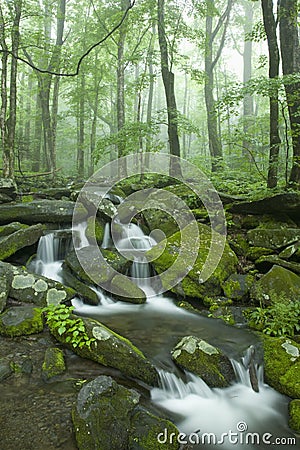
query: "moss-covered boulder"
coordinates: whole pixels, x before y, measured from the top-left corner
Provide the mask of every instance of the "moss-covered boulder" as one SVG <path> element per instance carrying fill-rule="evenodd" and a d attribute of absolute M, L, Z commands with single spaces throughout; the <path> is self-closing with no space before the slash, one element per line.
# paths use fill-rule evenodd
<path fill-rule="evenodd" d="M 28 305 L 24 306 L 12 307 L 5 310 L 0 316 L 0 334 L 5 336 L 12 337 L 27 335 L 38 333 L 43 330 L 43 318 L 41 310 Z"/>
<path fill-rule="evenodd" d="M 17 195 L 17 186 L 14 180 L 10 178 L 2 178 L 1 176 L 0 181 L 0 193 L 5 196 L 7 196 L 10 200 L 10 201 L 15 199 Z"/>
<path fill-rule="evenodd" d="M 223 354 L 220 350 L 200 338 L 193 336 L 186 336 L 179 342 L 171 352 L 173 360 L 181 367 L 194 373 L 201 377 L 210 387 L 227 387 L 235 378 L 234 370 L 227 356 Z"/>
<path fill-rule="evenodd" d="M 246 253 L 246 257 L 251 261 L 255 261 L 262 257 L 263 256 L 267 256 L 273 254 L 273 250 L 272 249 L 268 249 L 264 247 L 249 247 Z"/>
<path fill-rule="evenodd" d="M 12 222 L 6 225 L 1 225 L 0 228 L 0 238 L 7 236 L 15 232 L 28 227 L 28 225 L 22 224 L 19 222 Z"/>
<path fill-rule="evenodd" d="M 283 267 L 296 273 L 300 275 L 300 264 L 296 262 L 292 261 L 285 261 L 287 260 L 281 258 L 277 255 L 271 255 L 267 256 L 263 256 L 259 258 L 259 259 L 255 261 L 255 264 L 258 270 L 262 272 L 265 272 L 270 269 L 273 265 L 277 265 Z"/>
<path fill-rule="evenodd" d="M 9 296 L 14 299 L 26 303 L 33 303 L 38 306 L 45 306 L 49 304 L 57 304 L 63 301 L 67 301 L 73 298 L 76 293 L 73 289 L 65 286 L 61 283 L 49 279 L 43 276 L 32 273 L 22 268 L 0 261 L 0 277 L 2 276 L 9 280 Z"/>
<path fill-rule="evenodd" d="M 280 252 L 279 257 L 284 259 L 288 259 L 293 257 L 297 262 L 300 262 L 300 241 L 297 241 L 297 242 L 287 247 L 283 250 Z"/>
<path fill-rule="evenodd" d="M 3 224 L 9 223 L 15 221 L 20 221 L 30 225 L 38 223 L 67 223 L 71 225 L 75 203 L 70 201 L 58 200 L 34 200 L 29 202 L 0 205 L 0 223 Z M 87 216 L 87 210 L 83 206 L 77 207 L 77 220 L 84 220 Z"/>
<path fill-rule="evenodd" d="M 287 299 L 294 300 L 298 300 L 300 295 L 300 277 L 294 273 L 280 266 L 274 265 L 271 269 L 256 282 L 251 289 L 250 293 L 252 298 L 258 302 L 261 302 L 267 304 L 276 301 L 278 297 L 283 296 Z"/>
<path fill-rule="evenodd" d="M 0 267 L 0 313 L 5 309 L 7 300 L 9 293 L 12 278 L 12 274 L 3 270 L 1 270 L 1 265 Z"/>
<path fill-rule="evenodd" d="M 282 248 L 296 242 L 300 239 L 300 231 L 296 228 L 280 228 L 266 229 L 258 227 L 258 228 L 248 231 L 247 234 L 248 240 L 251 245 L 257 247 L 263 247 L 268 248 L 274 250 Z"/>
<path fill-rule="evenodd" d="M 219 263 L 214 272 L 206 282 L 202 283 L 199 278 L 204 264 L 208 255 L 211 243 L 211 235 L 210 228 L 203 224 L 198 224 L 200 243 L 199 251 L 194 265 L 190 271 L 180 284 L 171 289 L 175 293 L 193 298 L 203 298 L 208 295 L 220 295 L 222 291 L 221 284 L 233 273 L 235 273 L 238 260 L 236 256 L 227 243 L 226 244 Z M 179 231 L 167 239 L 165 248 L 163 249 L 165 242 L 160 243 L 145 254 L 151 261 L 151 263 L 158 274 L 160 274 L 170 268 L 174 263 L 179 255 L 181 244 L 181 233 Z M 193 252 L 195 243 L 192 236 L 189 245 Z M 186 271 L 186 263 L 182 260 L 182 272 Z M 169 284 L 167 279 L 164 287 L 169 291 Z M 185 230 L 188 236 L 188 225 Z"/>
<path fill-rule="evenodd" d="M 91 284 L 95 284 L 95 280 L 102 283 L 110 281 L 113 275 L 110 271 L 107 270 L 107 264 L 118 272 L 125 274 L 131 262 L 127 260 L 121 255 L 115 251 L 105 249 L 101 249 L 101 252 L 106 262 L 106 263 L 99 261 L 99 248 L 92 246 L 88 247 L 84 247 L 76 251 L 72 251 L 66 256 L 65 263 L 73 273 L 76 276 L 83 281 Z M 84 270 L 80 262 L 81 260 L 85 268 Z"/>
<path fill-rule="evenodd" d="M 10 256 L 14 254 L 19 250 L 25 247 L 35 244 L 43 234 L 44 228 L 41 224 L 35 225 L 20 229 L 4 237 L 0 237 L 0 260 L 4 260 Z"/>
<path fill-rule="evenodd" d="M 179 450 L 179 445 L 178 440 L 179 434 L 178 430 L 172 422 L 154 415 L 142 408 L 138 408 L 137 412 L 133 416 L 131 422 L 131 427 L 129 437 L 129 441 L 128 450 Z M 171 443 L 165 438 L 172 436 Z"/>
<path fill-rule="evenodd" d="M 223 291 L 227 298 L 235 300 L 244 300 L 248 297 L 249 290 L 253 284 L 254 280 L 254 277 L 250 275 L 236 274 L 232 274 L 222 285 Z"/>
<path fill-rule="evenodd" d="M 87 227 L 85 233 L 86 236 L 89 241 L 92 238 L 96 238 L 97 244 L 101 245 L 103 241 L 104 233 L 105 223 L 98 218 L 93 217 L 89 217 L 87 221 Z"/>
<path fill-rule="evenodd" d="M 173 217 L 165 211 L 153 209 L 150 208 L 142 212 L 145 219 L 146 224 L 150 231 L 158 229 L 165 233 L 165 236 L 168 237 L 179 231 L 178 225 Z"/>
<path fill-rule="evenodd" d="M 122 301 L 128 302 L 136 304 L 141 304 L 146 302 L 146 296 L 145 292 L 141 289 L 134 283 L 128 278 L 121 275 L 115 275 L 111 282 L 107 285 L 107 289 L 109 292 L 113 292 L 114 297 Z"/>
<path fill-rule="evenodd" d="M 270 337 L 263 335 L 264 361 L 264 369 L 266 382 L 278 391 L 295 399 L 300 398 L 300 345 L 294 341 L 283 337 L 279 338 Z"/>
<path fill-rule="evenodd" d="M 86 303 L 92 305 L 98 305 L 99 303 L 99 299 L 97 293 L 86 284 L 82 282 L 76 277 L 73 274 L 65 263 L 63 265 L 63 271 L 62 276 L 64 283 L 68 286 L 72 287 L 77 293 L 85 302 Z"/>
<path fill-rule="evenodd" d="M 155 368 L 139 349 L 128 340 L 113 331 L 101 323 L 93 319 L 87 318 L 82 318 L 86 335 L 91 341 L 91 345 L 78 346 L 74 347 L 72 343 L 67 339 L 68 333 L 59 334 L 57 327 L 50 327 L 51 332 L 59 342 L 64 344 L 80 356 L 97 362 L 105 366 L 116 368 L 127 376 L 141 380 L 150 385 L 156 385 L 158 378 L 157 372 Z M 78 317 L 74 315 L 74 320 Z"/>
<path fill-rule="evenodd" d="M 300 399 L 294 399 L 296 400 L 292 400 L 289 404 L 289 426 L 298 433 L 300 433 Z"/>
<path fill-rule="evenodd" d="M 42 376 L 45 381 L 47 381 L 65 372 L 66 368 L 64 354 L 62 350 L 56 347 L 48 347 L 45 353 L 44 360 L 42 366 Z"/>
<path fill-rule="evenodd" d="M 128 450 L 128 445 L 131 414 L 138 403 L 140 395 L 135 391 L 124 387 L 116 383 L 111 377 L 104 376 L 100 376 L 83 386 L 79 393 L 76 405 L 72 412 L 72 418 L 74 426 L 76 439 L 79 450 Z"/>
<path fill-rule="evenodd" d="M 258 200 L 235 203 L 230 207 L 230 211 L 235 213 L 250 214 L 259 215 L 264 214 L 281 215 L 284 213 L 294 218 L 300 218 L 300 194 L 297 192 L 290 192 L 288 193 L 283 193 L 272 195 L 268 197 L 264 197 Z"/>

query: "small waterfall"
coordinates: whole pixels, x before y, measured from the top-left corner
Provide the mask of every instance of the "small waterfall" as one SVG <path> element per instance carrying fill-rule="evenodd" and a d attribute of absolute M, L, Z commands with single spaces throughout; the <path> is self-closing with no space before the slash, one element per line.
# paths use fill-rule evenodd
<path fill-rule="evenodd" d="M 250 347 L 241 362 L 235 361 L 234 366 L 237 376 L 237 381 L 227 388 L 211 388 L 199 377 L 187 372 L 185 381 L 174 374 L 163 370 L 159 371 L 160 380 L 158 388 L 152 388 L 151 397 L 154 403 L 175 415 L 175 422 L 181 432 L 188 436 L 198 433 L 200 444 L 192 448 L 211 448 L 204 445 L 200 438 L 210 435 L 216 438 L 216 443 L 220 443 L 222 436 L 231 431 L 235 433 L 241 431 L 239 423 L 245 426 L 243 432 L 249 430 L 249 433 L 262 433 L 274 429 L 274 423 L 280 423 L 284 420 L 283 415 L 282 396 L 263 382 L 261 368 L 256 375 L 259 385 L 259 392 L 254 391 L 249 380 L 249 371 L 245 362 L 252 350 Z M 222 444 L 221 448 L 227 449 L 236 448 L 227 437 Z M 247 444 L 246 449 L 258 448 Z"/>
<path fill-rule="evenodd" d="M 70 248 L 71 240 L 71 236 L 67 230 L 59 230 L 45 235 L 40 238 L 37 250 L 36 260 L 32 262 L 33 269 L 36 273 L 51 279 L 62 282 L 61 269 L 62 262 L 66 254 Z"/>
<path fill-rule="evenodd" d="M 101 247 L 104 249 L 112 248 L 113 244 L 111 236 L 110 227 L 110 223 L 108 222 L 105 224 L 104 233 L 103 239 Z"/>

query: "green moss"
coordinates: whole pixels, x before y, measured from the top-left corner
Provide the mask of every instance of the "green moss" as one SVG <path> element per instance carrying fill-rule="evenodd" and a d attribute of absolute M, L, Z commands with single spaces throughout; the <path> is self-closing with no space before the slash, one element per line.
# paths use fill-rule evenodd
<path fill-rule="evenodd" d="M 103 240 L 104 234 L 104 226 L 98 219 L 93 217 L 89 217 L 87 221 L 87 226 L 85 234 L 86 234 L 87 239 L 94 237 L 96 238 L 97 243 L 101 245 Z"/>
<path fill-rule="evenodd" d="M 297 432 L 300 433 L 300 399 L 294 399 L 296 400 L 292 400 L 289 405 L 289 417 L 290 415 L 289 424 L 290 428 L 291 428 Z"/>
<path fill-rule="evenodd" d="M 300 356 L 300 345 L 290 339 L 282 338 L 273 338 L 263 335 L 265 371 L 265 379 L 270 385 L 280 392 L 293 398 L 300 398 Z"/>
<path fill-rule="evenodd" d="M 57 348 L 48 348 L 45 353 L 44 361 L 42 367 L 42 372 L 44 380 L 48 380 L 63 373 L 66 369 L 64 358 L 64 355 L 61 349 Z"/>
<path fill-rule="evenodd" d="M 271 255 L 273 252 L 273 250 L 271 249 L 266 248 L 262 247 L 250 247 L 247 252 L 246 255 L 246 257 L 252 261 L 256 261 L 258 259 L 263 256 Z"/>
<path fill-rule="evenodd" d="M 11 337 L 34 334 L 43 331 L 43 318 L 41 309 L 29 307 L 30 306 L 23 306 L 21 307 L 14 307 L 6 309 L 0 316 L 0 334 L 6 336 Z"/>

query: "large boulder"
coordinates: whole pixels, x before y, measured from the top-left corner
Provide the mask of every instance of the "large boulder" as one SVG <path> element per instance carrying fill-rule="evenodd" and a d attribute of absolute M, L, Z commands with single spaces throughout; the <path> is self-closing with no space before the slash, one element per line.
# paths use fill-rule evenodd
<path fill-rule="evenodd" d="M 79 393 L 77 401 L 72 413 L 72 418 L 74 426 L 76 439 L 79 450 L 152 450 L 179 450 L 178 437 L 179 433 L 176 427 L 169 421 L 154 415 L 139 405 L 140 394 L 134 390 L 118 384 L 110 377 L 102 375 L 83 386 Z M 159 442 L 158 436 L 165 433 L 173 436 L 172 443 L 164 442 Z"/>
<path fill-rule="evenodd" d="M 91 341 L 91 345 L 78 346 L 74 347 L 72 343 L 68 339 L 68 333 L 59 334 L 57 327 L 49 325 L 51 333 L 55 336 L 57 340 L 61 342 L 67 346 L 80 356 L 97 362 L 105 366 L 116 368 L 128 376 L 141 380 L 150 385 L 157 385 L 158 375 L 155 368 L 147 359 L 142 352 L 127 339 L 119 335 L 104 325 L 94 319 L 86 318 L 82 318 L 86 335 Z M 74 315 L 74 319 L 78 318 Z"/>
<path fill-rule="evenodd" d="M 271 302 L 277 301 L 280 296 L 290 300 L 298 300 L 300 295 L 300 277 L 291 271 L 279 266 L 275 265 L 255 283 L 251 289 L 250 293 L 252 298 L 258 302 L 267 304 Z"/>
<path fill-rule="evenodd" d="M 5 336 L 12 337 L 27 335 L 38 333 L 43 330 L 43 318 L 41 310 L 28 305 L 24 306 L 12 307 L 5 310 L 0 316 L 0 334 Z"/>
<path fill-rule="evenodd" d="M 283 267 L 296 273 L 296 274 L 300 274 L 300 264 L 296 262 L 292 261 L 285 261 L 287 260 L 281 258 L 277 255 L 271 255 L 267 256 L 263 256 L 259 258 L 259 259 L 255 261 L 255 265 L 260 272 L 265 272 L 269 270 L 273 265 L 277 265 Z"/>
<path fill-rule="evenodd" d="M 14 180 L 13 180 L 9 178 L 0 178 L 0 202 L 7 203 L 5 202 L 11 201 L 15 199 L 17 195 L 17 186 Z"/>
<path fill-rule="evenodd" d="M 0 260 L 4 260 L 10 256 L 14 254 L 19 250 L 25 247 L 35 244 L 43 234 L 44 228 L 41 224 L 35 225 L 20 229 L 4 237 L 0 237 Z"/>
<path fill-rule="evenodd" d="M 92 305 L 98 305 L 99 303 L 99 299 L 97 293 L 86 284 L 82 282 L 76 277 L 75 276 L 66 265 L 64 262 L 63 266 L 63 270 L 62 275 L 63 280 L 66 285 L 71 287 L 76 291 L 78 295 L 84 299 L 85 303 Z"/>
<path fill-rule="evenodd" d="M 193 336 L 186 336 L 179 342 L 171 352 L 173 360 L 181 367 L 198 375 L 211 387 L 225 387 L 235 380 L 235 376 L 233 368 L 230 361 L 227 356 L 223 354 L 220 350 L 200 338 Z"/>
<path fill-rule="evenodd" d="M 0 277 L 3 276 L 11 280 L 11 283 L 9 291 L 9 296 L 14 299 L 26 303 L 33 303 L 38 306 L 45 306 L 49 304 L 56 304 L 70 300 L 75 296 L 76 292 L 71 288 L 65 286 L 61 283 L 49 279 L 43 276 L 32 273 L 20 267 L 17 267 L 7 263 L 0 262 Z"/>
<path fill-rule="evenodd" d="M 296 228 L 285 228 L 287 227 L 279 228 L 266 228 L 268 229 L 258 227 L 247 232 L 248 242 L 253 246 L 258 247 L 262 247 L 275 250 L 280 249 L 296 242 L 300 239 L 300 231 Z"/>
<path fill-rule="evenodd" d="M 27 224 L 44 223 L 72 223 L 73 212 L 75 203 L 70 201 L 56 200 L 34 200 L 29 202 L 0 205 L 0 223 L 3 224 L 9 223 L 15 221 L 21 221 Z M 76 209 L 77 213 L 77 220 L 84 220 L 88 214 L 86 210 L 82 205 Z"/>
<path fill-rule="evenodd" d="M 282 215 L 284 212 L 294 218 L 300 218 L 300 196 L 299 192 L 292 192 L 290 193 L 286 193 L 278 194 L 268 197 L 263 198 L 259 200 L 251 201 L 247 201 L 238 203 L 234 203 L 229 210 L 234 213 L 251 214 L 259 215 L 263 214 Z"/>
<path fill-rule="evenodd" d="M 300 398 L 300 345 L 294 341 L 283 337 L 279 338 L 275 338 L 264 335 L 263 337 L 264 359 L 264 365 L 265 381 L 271 386 L 283 394 L 293 398 Z"/>
<path fill-rule="evenodd" d="M 221 285 L 231 274 L 235 273 L 238 261 L 236 256 L 226 241 L 225 247 L 218 265 L 214 272 L 206 282 L 202 283 L 199 279 L 201 271 L 208 255 L 211 243 L 211 235 L 210 228 L 203 224 L 198 223 L 200 242 L 200 246 L 196 260 L 194 265 L 180 284 L 171 289 L 174 293 L 184 296 L 203 299 L 206 296 L 220 295 L 222 291 Z M 181 233 L 177 232 L 169 238 L 151 249 L 146 254 L 157 273 L 160 274 L 170 268 L 176 260 L 180 252 L 181 242 Z M 186 271 L 186 263 L 183 259 L 182 264 L 182 272 Z M 194 247 L 195 243 L 191 238 L 190 246 L 192 252 Z M 168 291 L 168 281 L 165 287 Z M 166 242 L 165 249 L 162 248 Z"/>
<path fill-rule="evenodd" d="M 146 302 L 146 296 L 145 292 L 141 289 L 134 283 L 128 278 L 121 275 L 115 275 L 114 277 L 106 288 L 109 292 L 113 292 L 113 295 L 119 300 L 128 302 L 136 304 L 141 304 Z"/>

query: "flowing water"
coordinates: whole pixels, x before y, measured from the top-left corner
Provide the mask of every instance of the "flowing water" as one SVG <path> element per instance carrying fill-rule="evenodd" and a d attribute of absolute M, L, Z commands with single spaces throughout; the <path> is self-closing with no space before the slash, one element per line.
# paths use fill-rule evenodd
<path fill-rule="evenodd" d="M 160 377 L 160 385 L 150 391 L 152 403 L 162 409 L 177 425 L 182 434 L 181 443 L 190 444 L 194 448 L 211 448 L 212 444 L 224 449 L 245 447 L 250 449 L 266 448 L 275 443 L 275 439 L 282 439 L 276 443 L 276 448 L 297 447 L 291 443 L 287 445 L 288 439 L 294 437 L 287 423 L 289 399 L 281 395 L 264 383 L 261 350 L 258 340 L 249 330 L 228 326 L 220 320 L 206 318 L 196 313 L 191 313 L 176 306 L 171 298 L 163 296 L 154 296 L 145 279 L 149 276 L 150 269 L 144 260 L 134 258 L 131 273 L 141 288 L 150 289 L 150 295 L 144 305 L 137 305 L 116 301 L 102 291 L 96 288 L 100 302 L 98 306 L 88 306 L 78 299 L 72 300 L 77 314 L 95 318 L 132 341 L 136 345 L 156 364 Z M 211 388 L 200 378 L 190 373 L 179 370 L 171 360 L 170 351 L 182 337 L 189 335 L 194 335 L 222 349 L 231 359 L 237 381 L 225 389 Z M 137 249 L 141 250 L 150 248 L 154 243 L 136 225 L 126 228 L 116 247 L 126 251 Z M 51 272 L 50 266 L 54 263 L 57 253 L 55 240 L 48 235 L 40 241 L 36 268 L 45 274 Z M 259 393 L 252 389 L 249 372 L 251 363 L 257 379 Z M 163 429 L 158 438 L 162 443 L 172 439 Z M 253 351 L 256 355 L 253 362 Z"/>

